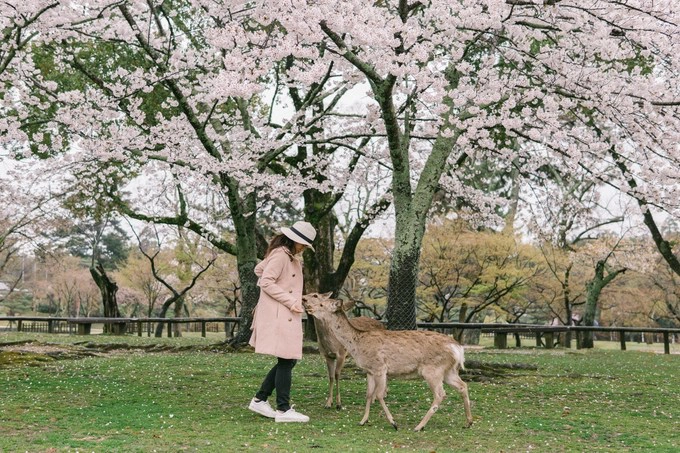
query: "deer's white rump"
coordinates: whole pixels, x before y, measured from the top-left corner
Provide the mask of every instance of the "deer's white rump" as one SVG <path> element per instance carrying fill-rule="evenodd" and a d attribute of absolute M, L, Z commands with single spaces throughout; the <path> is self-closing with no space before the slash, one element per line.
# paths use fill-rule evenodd
<path fill-rule="evenodd" d="M 466 418 L 466 428 L 473 424 L 467 385 L 459 376 L 458 371 L 464 367 L 464 348 L 452 338 L 435 332 L 415 331 L 360 330 L 352 326 L 342 308 L 342 301 L 331 299 L 326 295 L 308 294 L 303 297 L 303 304 L 309 314 L 323 321 L 352 356 L 359 367 L 367 372 L 367 386 L 365 414 L 359 424 L 364 425 L 368 419 L 371 405 L 377 398 L 388 420 L 396 430 L 397 426 L 384 400 L 387 389 L 387 377 L 420 375 L 425 379 L 433 393 L 432 405 L 415 429 L 419 431 L 423 429 L 431 417 L 438 409 L 446 394 L 443 387 L 444 382 L 457 389 L 463 399 Z"/>

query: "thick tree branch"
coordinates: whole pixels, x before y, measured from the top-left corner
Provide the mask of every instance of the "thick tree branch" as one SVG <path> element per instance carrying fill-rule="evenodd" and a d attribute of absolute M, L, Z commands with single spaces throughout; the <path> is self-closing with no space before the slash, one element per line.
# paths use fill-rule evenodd
<path fill-rule="evenodd" d="M 652 239 L 661 255 L 673 271 L 680 276 L 680 261 L 674 253 L 670 242 L 666 240 L 658 227 L 652 214 L 649 206 L 645 198 L 636 194 L 629 193 L 629 195 L 635 198 L 642 212 L 643 217 L 643 221 L 652 235 Z M 615 163 L 620 170 L 622 174 L 627 180 L 630 187 L 633 191 L 638 187 L 636 180 L 632 177 L 625 163 L 620 155 L 611 146 L 610 151 Z"/>
<path fill-rule="evenodd" d="M 337 283 L 345 280 L 354 262 L 356 249 L 360 239 L 366 230 L 371 224 L 373 220 L 386 211 L 391 204 L 391 194 L 388 192 L 373 205 L 370 207 L 362 218 L 357 220 L 346 240 L 344 245 L 342 254 L 335 272 L 330 276 L 331 280 L 337 284 L 331 287 L 338 287 Z"/>

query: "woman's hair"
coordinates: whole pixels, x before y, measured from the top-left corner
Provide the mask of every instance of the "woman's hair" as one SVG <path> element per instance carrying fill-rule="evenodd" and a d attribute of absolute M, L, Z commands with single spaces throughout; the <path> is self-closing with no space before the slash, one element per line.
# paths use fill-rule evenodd
<path fill-rule="evenodd" d="M 294 254 L 295 242 L 283 234 L 279 234 L 274 236 L 270 242 L 266 251 L 265 257 L 269 255 L 271 251 L 279 247 L 286 247 L 291 254 Z"/>

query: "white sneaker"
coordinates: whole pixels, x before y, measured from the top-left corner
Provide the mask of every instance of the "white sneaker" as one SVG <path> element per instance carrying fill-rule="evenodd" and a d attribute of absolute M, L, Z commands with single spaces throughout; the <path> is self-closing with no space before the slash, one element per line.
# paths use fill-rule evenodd
<path fill-rule="evenodd" d="M 288 409 L 290 410 L 284 412 L 276 410 L 275 422 L 302 422 L 304 423 L 309 421 L 309 417 L 296 411 L 292 408 Z"/>
<path fill-rule="evenodd" d="M 276 418 L 278 414 L 271 406 L 268 401 L 257 401 L 254 397 L 249 404 L 248 409 L 256 413 L 264 416 L 270 418 Z"/>

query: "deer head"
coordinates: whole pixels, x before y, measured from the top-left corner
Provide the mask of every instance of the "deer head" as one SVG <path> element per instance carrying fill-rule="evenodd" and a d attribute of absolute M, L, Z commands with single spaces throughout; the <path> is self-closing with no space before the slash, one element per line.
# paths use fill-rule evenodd
<path fill-rule="evenodd" d="M 318 294 L 320 293 L 311 293 L 302 296 L 302 303 L 307 313 L 318 318 L 324 318 L 324 313 L 326 315 L 340 311 L 344 311 L 343 302 L 340 300 L 330 298 L 332 293 Z"/>

